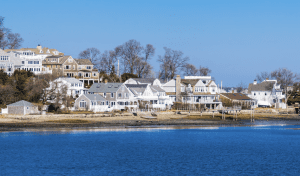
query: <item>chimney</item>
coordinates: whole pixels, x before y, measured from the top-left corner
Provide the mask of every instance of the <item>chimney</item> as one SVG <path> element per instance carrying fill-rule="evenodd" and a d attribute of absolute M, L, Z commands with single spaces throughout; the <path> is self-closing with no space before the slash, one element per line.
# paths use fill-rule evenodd
<path fill-rule="evenodd" d="M 232 90 L 232 93 L 234 93 L 234 90 Z"/>
<path fill-rule="evenodd" d="M 42 50 L 42 47 L 39 43 L 37 47 L 38 50 Z"/>
<path fill-rule="evenodd" d="M 180 75 L 177 75 L 176 78 L 176 90 L 175 88 L 176 94 L 176 102 L 181 102 L 181 79 Z"/>
<path fill-rule="evenodd" d="M 104 81 L 106 85 L 108 82 L 108 80 L 106 79 Z"/>
<path fill-rule="evenodd" d="M 269 78 L 266 78 L 266 80 L 269 80 Z"/>
<path fill-rule="evenodd" d="M 253 85 L 256 85 L 257 83 L 256 79 L 255 81 L 254 79 Z"/>

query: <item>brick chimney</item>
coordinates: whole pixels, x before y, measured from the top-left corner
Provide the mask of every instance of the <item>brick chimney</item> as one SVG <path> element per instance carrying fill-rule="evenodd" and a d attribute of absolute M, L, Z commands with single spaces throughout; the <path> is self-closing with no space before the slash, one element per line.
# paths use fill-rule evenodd
<path fill-rule="evenodd" d="M 177 75 L 176 78 L 176 90 L 175 88 L 176 94 L 176 102 L 181 102 L 181 79 L 180 75 Z"/>

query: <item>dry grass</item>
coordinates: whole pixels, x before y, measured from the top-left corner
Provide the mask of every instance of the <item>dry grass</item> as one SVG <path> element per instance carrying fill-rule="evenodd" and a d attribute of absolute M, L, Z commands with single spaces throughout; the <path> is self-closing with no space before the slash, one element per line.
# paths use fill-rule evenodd
<path fill-rule="evenodd" d="M 45 122 L 60 123 L 89 123 L 91 122 L 87 120 L 75 119 L 63 119 L 59 120 L 50 120 Z"/>

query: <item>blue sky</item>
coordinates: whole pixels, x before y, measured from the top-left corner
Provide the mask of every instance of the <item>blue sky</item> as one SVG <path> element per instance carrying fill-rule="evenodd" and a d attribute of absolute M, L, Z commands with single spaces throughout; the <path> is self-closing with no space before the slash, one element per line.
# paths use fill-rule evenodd
<path fill-rule="evenodd" d="M 300 51 L 300 10 L 300 1 L 254 0 L 233 1 L 227 0 L 204 0 L 186 1 L 166 0 L 162 1 L 154 0 L 149 1 L 131 0 L 124 1 L 74 0 L 30 1 L 0 0 L 0 16 L 5 17 L 5 26 L 11 28 L 13 32 L 20 33 L 24 40 L 22 47 L 34 47 L 38 44 L 61 51 L 76 58 L 81 51 L 89 47 L 96 47 L 102 52 L 113 48 L 131 39 L 137 40 L 144 46 L 149 43 L 156 47 L 156 53 L 151 62 L 157 72 L 160 64 L 156 61 L 158 55 L 164 55 L 163 46 L 177 50 L 181 50 L 185 55 L 190 57 L 190 62 L 198 67 L 202 65 L 208 67 L 212 70 L 211 75 L 216 79 L 217 85 L 223 80 L 223 86 L 236 86 L 242 82 L 246 85 L 253 81 L 257 73 L 264 71 L 271 71 L 281 67 L 287 68 L 298 73 L 298 63 Z"/>

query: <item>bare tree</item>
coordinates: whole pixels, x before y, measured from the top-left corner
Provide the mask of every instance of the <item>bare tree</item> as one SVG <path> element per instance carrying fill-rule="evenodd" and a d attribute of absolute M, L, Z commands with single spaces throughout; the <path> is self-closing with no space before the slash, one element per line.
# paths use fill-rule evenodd
<path fill-rule="evenodd" d="M 165 52 L 164 56 L 157 56 L 159 57 L 158 60 L 161 64 L 160 65 L 160 73 L 159 77 L 162 79 L 170 79 L 174 78 L 177 73 L 184 67 L 189 59 L 189 57 L 185 57 L 183 56 L 183 52 L 175 50 L 169 49 L 171 48 L 164 47 Z"/>
<path fill-rule="evenodd" d="M 79 58 L 82 59 L 88 59 L 94 64 L 95 68 L 99 69 L 100 65 L 100 54 L 101 54 L 99 50 L 97 48 L 91 47 L 93 48 L 88 48 L 85 50 L 79 53 Z"/>
<path fill-rule="evenodd" d="M 189 63 L 185 64 L 185 65 L 182 69 L 183 72 L 185 76 L 196 76 L 197 75 L 199 71 L 193 64 L 187 64 Z"/>
<path fill-rule="evenodd" d="M 238 84 L 236 91 L 237 89 L 237 93 L 241 93 L 246 87 L 246 86 L 242 81 L 240 84 Z"/>
<path fill-rule="evenodd" d="M 274 77 L 284 90 L 286 97 L 285 102 L 287 108 L 287 101 L 289 97 L 287 94 L 287 88 L 288 86 L 292 86 L 299 78 L 297 74 L 292 72 L 292 71 L 285 68 L 280 68 L 276 70 L 272 72 L 271 71 L 271 76 Z"/>
<path fill-rule="evenodd" d="M 101 55 L 100 60 L 100 66 L 99 68 L 100 72 L 103 71 L 107 74 L 110 74 L 112 71 L 113 67 L 115 67 L 115 64 L 117 60 L 117 53 L 114 51 L 106 51 Z"/>
<path fill-rule="evenodd" d="M 155 52 L 155 48 L 151 44 L 147 44 L 145 50 L 144 48 L 145 57 L 142 58 L 140 64 L 141 62 L 141 66 L 140 69 L 137 70 L 141 73 L 138 73 L 138 76 L 143 78 L 148 77 L 149 77 L 153 68 L 149 63 L 149 60 L 154 56 Z"/>
<path fill-rule="evenodd" d="M 261 82 L 269 78 L 270 80 L 272 77 L 271 73 L 265 72 L 261 72 L 261 73 L 256 75 L 256 80 L 259 82 Z"/>
<path fill-rule="evenodd" d="M 124 73 L 128 73 L 135 74 L 136 72 L 137 64 L 136 66 L 137 61 L 141 59 L 141 54 L 142 54 L 144 49 L 140 44 L 140 43 L 135 40 L 129 40 L 129 41 L 120 46 L 116 47 L 115 50 L 115 51 L 119 51 L 119 56 L 121 57 L 121 61 L 123 66 L 123 71 Z"/>
<path fill-rule="evenodd" d="M 15 49 L 20 47 L 22 42 L 23 42 L 23 38 L 21 37 L 19 33 L 9 33 L 7 37 L 8 44 L 8 48 L 11 49 Z"/>
<path fill-rule="evenodd" d="M 23 40 L 20 35 L 21 34 L 16 33 L 12 33 L 10 29 L 4 27 L 3 23 L 5 18 L 0 16 L 0 48 L 4 49 L 3 50 L 8 48 L 9 49 L 15 49 L 20 47 Z"/>
<path fill-rule="evenodd" d="M 208 67 L 204 67 L 200 66 L 199 70 L 200 76 L 208 76 L 211 72 L 211 71 Z"/>
<path fill-rule="evenodd" d="M 298 75 L 297 74 L 292 72 L 292 71 L 285 68 L 280 68 L 276 70 L 272 72 L 271 71 L 271 76 L 277 80 L 278 84 L 280 84 L 282 88 L 286 91 L 288 86 L 292 86 L 298 79 Z"/>

